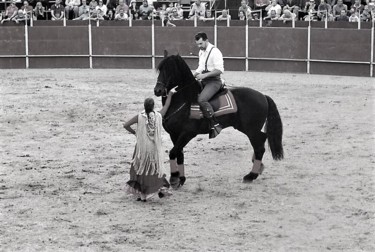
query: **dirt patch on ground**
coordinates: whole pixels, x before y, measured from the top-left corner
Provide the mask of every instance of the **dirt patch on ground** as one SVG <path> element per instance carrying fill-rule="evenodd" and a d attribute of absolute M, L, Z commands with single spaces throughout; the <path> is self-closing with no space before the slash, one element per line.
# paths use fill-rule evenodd
<path fill-rule="evenodd" d="M 239 72 L 226 72 L 227 83 L 251 87 L 271 96 L 277 104 L 284 123 L 284 140 L 285 160 L 274 162 L 268 149 L 264 157 L 265 171 L 253 184 L 242 184 L 242 177 L 250 171 L 252 150 L 246 137 L 233 129 L 226 129 L 213 141 L 204 135 L 196 137 L 185 149 L 187 184 L 168 199 L 153 199 L 146 203 L 137 202 L 123 192 L 136 137 L 125 132 L 121 124 L 142 109 L 143 99 L 152 95 L 157 74 L 151 70 L 56 70 L 1 70 L 0 163 L 0 238 L 1 250 L 8 251 L 323 251 L 375 251 L 373 231 L 375 226 L 374 191 L 374 110 L 374 79 L 349 77 Z M 172 147 L 168 136 L 164 131 L 163 139 L 166 151 Z"/>

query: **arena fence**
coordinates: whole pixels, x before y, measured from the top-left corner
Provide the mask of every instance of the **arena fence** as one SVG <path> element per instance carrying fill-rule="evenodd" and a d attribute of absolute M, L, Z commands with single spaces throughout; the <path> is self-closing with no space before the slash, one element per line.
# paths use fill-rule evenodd
<path fill-rule="evenodd" d="M 119 22 L 111 21 L 71 21 L 67 20 L 62 22 L 44 21 L 34 21 L 32 26 L 9 25 L 0 27 L 0 68 L 132 68 L 151 69 L 155 68 L 162 58 L 166 49 L 171 54 L 179 54 L 184 57 L 191 68 L 196 68 L 198 50 L 194 41 L 194 35 L 199 31 L 206 32 L 212 42 L 220 48 L 224 56 L 226 70 L 281 72 L 365 76 L 374 76 L 374 22 L 361 24 L 336 22 L 309 22 L 299 21 L 288 23 L 259 21 L 210 21 L 188 20 L 174 21 L 175 27 L 164 27 L 161 21 L 123 21 Z"/>

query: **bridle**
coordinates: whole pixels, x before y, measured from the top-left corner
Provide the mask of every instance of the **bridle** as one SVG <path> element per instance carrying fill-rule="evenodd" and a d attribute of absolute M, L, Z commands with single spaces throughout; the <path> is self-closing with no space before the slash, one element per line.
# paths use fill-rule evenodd
<path fill-rule="evenodd" d="M 169 115 L 163 118 L 163 119 L 164 124 L 166 122 L 172 117 L 179 112 L 185 107 L 186 103 L 185 101 L 183 104 Z M 168 96 L 167 95 L 167 90 L 169 90 L 165 87 L 168 86 L 163 82 L 158 80 L 157 83 L 157 85 L 161 85 L 165 91 L 165 94 L 161 96 L 164 97 Z M 189 84 L 182 87 L 177 86 L 176 91 L 177 92 L 179 92 L 184 89 L 193 85 L 196 80 L 197 82 L 196 78 L 194 81 Z M 202 84 L 198 81 L 200 85 Z"/>

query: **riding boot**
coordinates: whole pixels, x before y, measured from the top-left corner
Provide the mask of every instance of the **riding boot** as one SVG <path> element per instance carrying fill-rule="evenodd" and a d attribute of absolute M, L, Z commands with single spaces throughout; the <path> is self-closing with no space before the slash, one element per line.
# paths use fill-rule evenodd
<path fill-rule="evenodd" d="M 209 117 L 210 123 L 210 127 L 211 125 L 210 129 L 209 136 L 210 139 L 215 138 L 218 134 L 219 136 L 219 134 L 223 128 L 222 127 L 213 115 L 210 119 Z"/>
<path fill-rule="evenodd" d="M 214 116 L 214 112 L 212 106 L 207 102 L 201 102 L 200 105 L 202 109 L 203 116 L 209 120 L 209 128 L 210 126 L 209 139 L 214 138 L 219 134 L 222 129 L 222 127 L 218 122 Z"/>

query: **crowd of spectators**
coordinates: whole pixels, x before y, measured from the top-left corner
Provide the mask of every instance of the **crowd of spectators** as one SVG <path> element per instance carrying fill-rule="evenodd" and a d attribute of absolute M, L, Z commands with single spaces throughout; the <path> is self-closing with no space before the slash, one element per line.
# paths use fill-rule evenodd
<path fill-rule="evenodd" d="M 350 22 L 369 21 L 374 17 L 375 11 L 375 0 L 242 0 L 238 10 L 222 10 L 215 13 L 213 11 L 207 3 L 200 0 L 195 0 L 184 14 L 181 3 L 177 2 L 169 3 L 159 3 L 152 0 L 143 0 L 143 2 L 132 0 L 56 0 L 52 3 L 46 0 L 30 0 L 21 2 L 21 0 L 12 0 L 5 10 L 1 11 L 0 17 L 1 23 L 9 21 L 13 21 L 17 23 L 30 19 L 32 15 L 33 20 L 43 20 L 47 19 L 56 20 L 60 20 L 64 18 L 74 20 L 126 20 L 130 19 L 135 20 L 149 20 L 153 18 L 163 20 L 164 24 L 173 26 L 173 21 L 182 19 L 213 20 L 215 14 L 217 20 L 232 20 L 230 13 L 236 12 L 236 17 L 240 20 L 258 20 L 261 18 L 265 20 L 281 20 L 285 22 L 294 20 L 317 21 L 346 21 Z"/>

